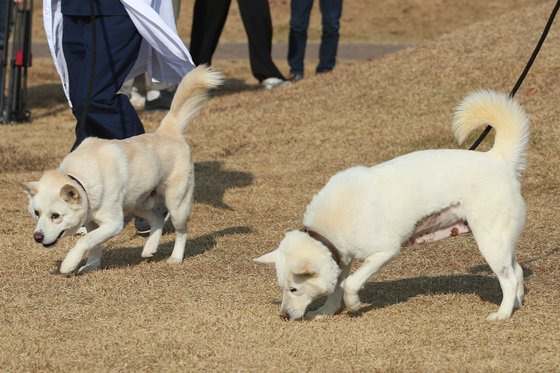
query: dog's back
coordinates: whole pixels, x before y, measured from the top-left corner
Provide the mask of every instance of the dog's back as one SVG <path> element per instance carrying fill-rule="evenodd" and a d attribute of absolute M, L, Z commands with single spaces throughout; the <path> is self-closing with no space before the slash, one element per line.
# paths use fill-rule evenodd
<path fill-rule="evenodd" d="M 404 155 L 372 167 L 356 167 L 345 170 L 333 176 L 325 186 L 313 199 L 306 209 L 304 224 L 337 235 L 357 237 L 356 231 L 367 232 L 367 238 L 357 246 L 371 245 L 369 237 L 373 231 L 377 244 L 382 246 L 395 237 L 406 239 L 406 232 L 411 232 L 422 218 L 454 206 L 461 217 L 466 210 L 481 209 L 485 206 L 509 206 L 514 200 L 517 205 L 523 206 L 517 174 L 524 168 L 526 151 L 529 134 L 529 121 L 522 109 L 515 101 L 505 95 L 494 92 L 482 91 L 468 95 L 458 107 L 454 118 L 453 129 L 458 140 L 463 141 L 471 131 L 484 124 L 492 124 L 497 132 L 494 148 L 489 153 L 455 149 L 425 150 Z"/>
<path fill-rule="evenodd" d="M 73 152 L 64 159 L 59 168 L 66 173 L 71 174 L 88 183 L 93 199 L 98 195 L 100 206 L 104 195 L 123 195 L 122 205 L 123 209 L 131 211 L 151 194 L 163 194 L 164 185 L 185 183 L 193 172 L 189 148 L 185 142 L 183 134 L 192 118 L 197 114 L 208 95 L 208 90 L 218 86 L 222 81 L 222 75 L 205 66 L 199 66 L 189 73 L 181 82 L 174 97 L 170 110 L 163 119 L 158 129 L 153 133 L 148 133 L 122 140 L 111 140 L 88 138 Z"/>

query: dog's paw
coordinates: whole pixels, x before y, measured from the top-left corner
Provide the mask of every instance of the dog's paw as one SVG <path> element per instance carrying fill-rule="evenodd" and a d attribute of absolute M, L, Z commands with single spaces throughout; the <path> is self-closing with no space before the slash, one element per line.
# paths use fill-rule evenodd
<path fill-rule="evenodd" d="M 172 256 L 167 259 L 167 263 L 176 265 L 178 264 L 180 264 L 184 261 L 180 258 L 172 257 Z"/>
<path fill-rule="evenodd" d="M 508 319 L 511 315 L 511 313 L 502 313 L 498 311 L 498 312 L 491 313 L 486 319 L 487 321 L 504 320 Z"/>
<path fill-rule="evenodd" d="M 348 305 L 346 306 L 349 311 L 353 313 L 359 312 L 361 308 L 365 306 L 365 304 L 360 302 L 356 302 L 350 306 Z"/>
<path fill-rule="evenodd" d="M 350 293 L 346 292 L 344 295 L 344 302 L 348 310 L 352 312 L 357 312 L 363 305 L 360 301 L 357 293 Z"/>
<path fill-rule="evenodd" d="M 76 267 L 73 263 L 69 263 L 65 261 L 63 261 L 60 266 L 59 271 L 60 274 L 68 277 L 75 271 Z"/>
<path fill-rule="evenodd" d="M 148 249 L 144 248 L 141 254 L 141 257 L 144 258 L 150 258 L 154 256 L 154 255 L 157 251 L 157 247 L 154 249 Z"/>

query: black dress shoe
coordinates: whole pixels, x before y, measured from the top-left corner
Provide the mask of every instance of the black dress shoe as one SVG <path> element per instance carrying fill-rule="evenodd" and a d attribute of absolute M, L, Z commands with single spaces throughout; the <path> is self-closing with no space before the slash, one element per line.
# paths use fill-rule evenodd
<path fill-rule="evenodd" d="M 303 73 L 297 72 L 291 72 L 289 78 L 290 81 L 292 82 L 296 82 L 303 79 Z"/>
<path fill-rule="evenodd" d="M 173 97 L 173 93 L 167 90 L 161 90 L 158 98 L 151 100 L 146 99 L 144 107 L 145 111 L 168 110 L 170 109 L 171 104 Z"/>

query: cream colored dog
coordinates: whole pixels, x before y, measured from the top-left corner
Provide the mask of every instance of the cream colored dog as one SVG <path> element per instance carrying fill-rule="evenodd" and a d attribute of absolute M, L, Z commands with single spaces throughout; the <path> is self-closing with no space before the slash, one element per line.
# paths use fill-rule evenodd
<path fill-rule="evenodd" d="M 336 174 L 312 200 L 304 215 L 304 231 L 290 231 L 276 250 L 255 259 L 258 263 L 275 264 L 278 284 L 284 290 L 280 316 L 289 319 L 302 318 L 311 300 L 328 295 L 326 303 L 307 317 L 332 315 L 340 309 L 342 299 L 351 312 L 360 309 L 358 290 L 407 244 L 430 241 L 471 231 L 483 256 L 497 276 L 503 293 L 503 299 L 498 311 L 489 315 L 488 320 L 509 318 L 514 307 L 521 307 L 524 293 L 523 272 L 514 255 L 517 242 L 525 222 L 525 207 L 517 175 L 525 168 L 525 155 L 529 137 L 529 121 L 519 104 L 505 95 L 493 92 L 481 91 L 469 95 L 457 108 L 453 123 L 454 135 L 461 144 L 470 132 L 484 124 L 490 124 L 497 130 L 494 148 L 485 153 L 465 150 L 430 150 L 411 153 L 370 168 L 354 167 Z M 352 259 L 365 259 L 363 265 L 353 274 L 349 275 Z"/>
<path fill-rule="evenodd" d="M 64 159 L 56 170 L 46 171 L 38 182 L 22 183 L 23 189 L 30 195 L 29 210 L 38 220 L 33 236 L 36 241 L 46 247 L 53 246 L 61 237 L 74 234 L 81 226 L 86 226 L 88 231 L 67 254 L 60 267 L 60 272 L 65 275 L 75 270 L 85 254 L 89 253 L 87 263 L 79 271 L 95 270 L 99 267 L 101 255 L 101 244 L 122 231 L 126 214 L 131 213 L 142 217 L 149 222 L 151 230 L 142 252 L 142 257 L 151 257 L 156 252 L 162 232 L 164 222 L 163 217 L 153 211 L 158 203 L 164 202 L 169 212 L 176 234 L 175 244 L 169 262 L 180 263 L 183 259 L 187 235 L 187 222 L 192 207 L 194 187 L 194 170 L 189 148 L 183 137 L 183 133 L 191 119 L 195 116 L 206 99 L 208 90 L 219 85 L 222 79 L 220 74 L 202 66 L 190 72 L 179 85 L 170 109 L 155 133 L 145 134 L 122 140 L 87 139 Z"/>

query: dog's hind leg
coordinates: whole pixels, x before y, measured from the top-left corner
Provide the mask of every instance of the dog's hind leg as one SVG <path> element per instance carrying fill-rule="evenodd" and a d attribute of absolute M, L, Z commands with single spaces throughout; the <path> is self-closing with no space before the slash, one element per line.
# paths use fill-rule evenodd
<path fill-rule="evenodd" d="M 524 280 L 523 269 L 514 257 L 513 259 L 515 272 L 518 282 L 515 301 L 514 308 L 521 308 L 522 304 L 523 304 L 524 294 Z"/>
<path fill-rule="evenodd" d="M 166 196 L 166 205 L 170 214 L 172 223 L 175 229 L 175 234 L 176 234 L 174 247 L 171 255 L 168 260 L 168 263 L 179 264 L 183 261 L 186 243 L 188 236 L 188 220 L 191 213 L 194 197 L 194 175 L 191 171 L 186 187 L 186 190 L 182 188 L 178 188 L 174 190 L 168 189 Z"/>
<path fill-rule="evenodd" d="M 308 313 L 305 316 L 306 319 L 321 319 L 333 315 L 338 311 L 339 311 L 342 305 L 342 300 L 344 292 L 341 285 L 348 275 L 350 271 L 352 262 L 342 267 L 342 271 L 339 276 L 337 284 L 335 290 L 327 298 L 323 306 L 316 310 Z"/>
<path fill-rule="evenodd" d="M 146 258 L 152 257 L 156 253 L 162 233 L 164 224 L 164 217 L 152 210 L 138 210 L 133 213 L 145 219 L 149 223 L 150 227 L 150 231 L 149 236 L 143 248 L 141 255 L 141 257 Z"/>
<path fill-rule="evenodd" d="M 504 320 L 511 316 L 515 303 L 518 286 L 518 280 L 513 265 L 513 258 L 510 250 L 499 248 L 500 244 L 484 242 L 479 244 L 480 250 L 491 268 L 498 278 L 503 295 L 502 301 L 497 312 L 490 314 L 486 320 Z"/>
<path fill-rule="evenodd" d="M 481 253 L 498 278 L 503 295 L 502 301 L 497 312 L 490 314 L 486 320 L 503 320 L 510 317 L 515 305 L 521 306 L 523 291 L 523 274 L 521 269 L 514 256 L 515 246 L 524 221 L 524 214 L 517 215 L 520 219 L 512 219 L 511 213 L 506 206 L 502 211 L 497 211 L 489 214 L 487 209 L 485 215 L 481 215 L 476 219 L 471 219 L 470 223 L 473 234 Z"/>
<path fill-rule="evenodd" d="M 342 286 L 344 290 L 344 301 L 347 307 L 351 311 L 357 311 L 361 306 L 359 299 L 358 292 L 363 285 L 376 273 L 391 259 L 399 252 L 399 246 L 393 249 L 394 250 L 377 252 L 368 257 L 360 268 L 345 280 L 343 281 Z"/>

